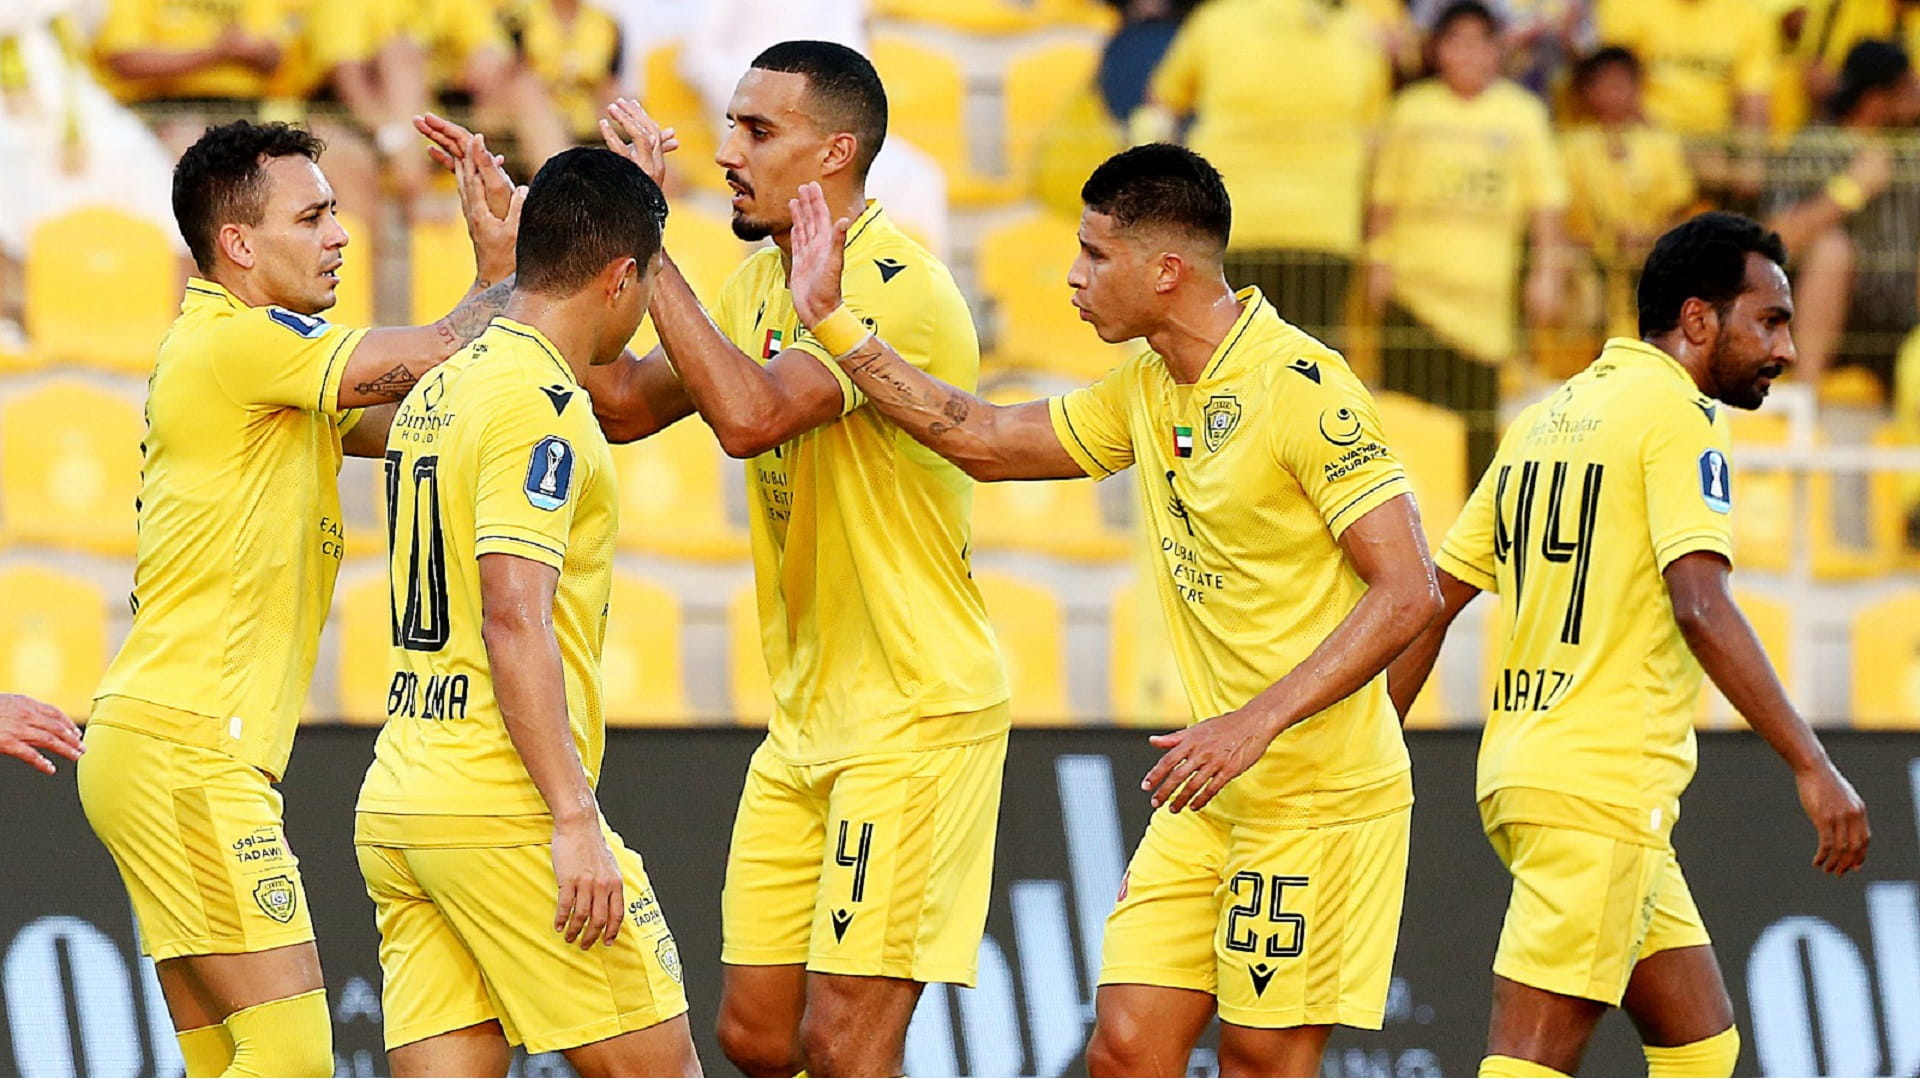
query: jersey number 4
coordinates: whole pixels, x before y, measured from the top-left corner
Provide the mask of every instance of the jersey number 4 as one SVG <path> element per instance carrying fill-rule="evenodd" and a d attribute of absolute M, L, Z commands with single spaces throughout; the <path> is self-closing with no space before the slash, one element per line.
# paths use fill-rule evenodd
<path fill-rule="evenodd" d="M 392 608 L 392 644 L 410 651 L 434 652 L 445 647 L 450 637 L 446 553 L 438 500 L 437 455 L 417 458 L 411 471 L 412 494 L 407 532 L 405 597 L 403 607 L 397 583 L 389 595 Z M 390 558 L 398 566 L 403 555 L 398 531 L 402 477 L 402 452 L 389 450 L 384 457 Z"/>
<path fill-rule="evenodd" d="M 1573 497 L 1568 490 L 1571 467 L 1568 462 L 1553 462 L 1542 520 L 1535 520 L 1541 485 L 1542 462 L 1530 461 L 1518 465 L 1518 480 L 1514 479 L 1515 465 L 1502 465 L 1496 478 L 1494 552 L 1498 562 L 1512 564 L 1514 580 L 1514 609 L 1519 610 L 1535 542 L 1533 536 L 1538 531 L 1538 556 L 1552 563 L 1571 563 L 1573 572 L 1561 632 L 1561 642 L 1572 646 L 1580 643 L 1585 598 L 1593 552 L 1604 466 L 1598 463 L 1586 463 L 1576 511 L 1569 505 Z M 1510 487 L 1512 515 L 1508 517 Z"/>

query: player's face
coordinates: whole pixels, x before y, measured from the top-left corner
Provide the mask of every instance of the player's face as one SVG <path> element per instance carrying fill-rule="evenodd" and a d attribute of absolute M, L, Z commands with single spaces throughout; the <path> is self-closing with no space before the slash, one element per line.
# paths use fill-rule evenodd
<path fill-rule="evenodd" d="M 242 226 L 254 256 L 253 276 L 276 305 L 304 314 L 316 314 L 334 306 L 347 234 L 335 215 L 335 194 L 316 163 L 297 155 L 271 159 L 265 167 L 267 196 L 259 225 Z"/>
<path fill-rule="evenodd" d="M 1782 268 L 1759 254 L 1748 254 L 1745 289 L 1728 308 L 1708 356 L 1709 373 L 1715 385 L 1712 396 L 1738 409 L 1757 409 L 1765 399 L 1773 381 L 1796 363 L 1797 355 L 1789 328 L 1793 312 L 1790 287 Z"/>
<path fill-rule="evenodd" d="M 1113 344 L 1144 335 L 1155 305 L 1156 262 L 1139 242 L 1118 230 L 1110 216 L 1087 208 L 1083 215 L 1078 237 L 1080 250 L 1068 273 L 1068 284 L 1074 291 L 1071 302 L 1083 320 L 1091 324 L 1101 339 Z"/>
<path fill-rule="evenodd" d="M 809 82 L 804 75 L 753 69 L 741 78 L 727 109 L 729 128 L 716 154 L 716 163 L 725 170 L 725 178 L 732 191 L 732 229 L 742 240 L 755 241 L 788 232 L 792 226 L 788 204 L 804 183 L 822 180 L 822 164 L 831 144 L 805 110 Z"/>

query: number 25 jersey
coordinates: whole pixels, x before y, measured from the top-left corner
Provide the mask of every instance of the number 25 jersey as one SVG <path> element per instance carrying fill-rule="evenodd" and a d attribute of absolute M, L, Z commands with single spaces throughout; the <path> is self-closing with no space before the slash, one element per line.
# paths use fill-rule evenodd
<path fill-rule="evenodd" d="M 1662 572 L 1680 556 L 1706 550 L 1731 559 L 1728 429 L 1722 406 L 1704 396 L 1676 361 L 1651 344 L 1613 338 L 1589 367 L 1517 419 L 1435 559 L 1440 567 L 1464 583 L 1499 593 L 1505 638 L 1478 762 L 1477 799 L 1509 786 L 1542 789 L 1651 813 L 1670 823 L 1697 763 L 1692 717 L 1703 674 L 1676 622 Z"/>

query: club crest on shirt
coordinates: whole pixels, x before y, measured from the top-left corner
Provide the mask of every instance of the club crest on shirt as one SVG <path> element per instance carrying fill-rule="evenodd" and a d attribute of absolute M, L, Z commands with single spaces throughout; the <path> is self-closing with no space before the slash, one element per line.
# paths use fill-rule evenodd
<path fill-rule="evenodd" d="M 260 880 L 253 892 L 253 897 L 264 914 L 282 924 L 290 923 L 296 912 L 298 893 L 290 877 L 286 875 L 276 875 Z"/>
<path fill-rule="evenodd" d="M 1698 461 L 1702 496 L 1703 500 L 1710 509 L 1722 514 L 1730 513 L 1731 503 L 1730 470 L 1726 455 L 1717 449 L 1709 448 L 1701 454 Z"/>
<path fill-rule="evenodd" d="M 268 318 L 288 330 L 303 338 L 314 338 L 325 332 L 328 325 L 325 319 L 315 316 L 304 315 L 276 306 L 268 306 L 266 310 Z"/>
<path fill-rule="evenodd" d="M 1234 394 L 1217 394 L 1210 397 L 1203 410 L 1203 438 L 1209 452 L 1218 452 L 1226 440 L 1237 427 L 1242 414 L 1242 407 Z"/>
<path fill-rule="evenodd" d="M 656 958 L 668 975 L 677 983 L 683 983 L 683 971 L 675 940 L 672 935 L 661 937 L 656 946 Z"/>
<path fill-rule="evenodd" d="M 573 449 L 566 440 L 557 436 L 548 436 L 535 445 L 531 453 L 524 486 L 524 491 L 530 503 L 538 508 L 549 511 L 556 510 L 566 503 L 570 493 L 572 472 L 575 458 Z"/>

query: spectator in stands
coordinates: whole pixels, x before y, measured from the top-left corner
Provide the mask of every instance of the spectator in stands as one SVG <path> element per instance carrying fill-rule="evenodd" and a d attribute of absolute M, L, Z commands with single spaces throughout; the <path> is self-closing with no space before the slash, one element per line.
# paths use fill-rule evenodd
<path fill-rule="evenodd" d="M 1695 201 L 1696 187 L 1679 137 L 1648 124 L 1642 110 L 1642 68 L 1632 51 L 1611 45 L 1585 58 L 1574 68 L 1573 83 L 1578 123 L 1561 135 L 1560 146 L 1570 194 L 1568 220 L 1570 237 L 1587 248 L 1601 277 L 1606 336 L 1637 336 L 1636 290 L 1639 273 L 1655 239 L 1680 219 Z"/>
<path fill-rule="evenodd" d="M 1554 80 L 1566 69 L 1569 59 L 1591 51 L 1596 43 L 1591 0 L 1489 0 L 1488 7 L 1504 27 L 1505 70 L 1514 80 L 1544 97 L 1555 91 Z M 1412 0 L 1412 18 L 1417 25 L 1428 26 L 1450 0 Z"/>
<path fill-rule="evenodd" d="M 121 101 L 139 106 L 173 156 L 179 155 L 207 125 L 256 116 L 270 76 L 278 66 L 287 43 L 286 27 L 278 0 L 110 0 L 106 19 L 93 45 L 101 67 L 111 77 L 110 88 Z"/>
<path fill-rule="evenodd" d="M 1503 61 L 1499 21 L 1480 0 L 1455 0 L 1438 17 L 1430 46 L 1436 77 L 1411 85 L 1395 101 L 1382 134 L 1369 208 L 1368 299 L 1381 321 L 1382 385 L 1462 413 L 1467 426 L 1468 488 L 1475 482 L 1497 448 L 1499 369 L 1515 355 L 1515 290 L 1525 238 L 1532 233 L 1531 261 L 1525 291 L 1528 318 L 1536 327 L 1553 321 L 1561 287 L 1562 219 L 1568 195 L 1544 106 L 1531 93 L 1498 75 Z"/>
<path fill-rule="evenodd" d="M 49 775 L 55 774 L 55 765 L 40 751 L 49 751 L 76 762 L 84 750 L 81 732 L 78 726 L 59 709 L 23 695 L 0 693 L 0 755 L 12 756 Z"/>
<path fill-rule="evenodd" d="M 516 0 L 509 10 L 509 24 L 527 70 L 558 111 L 565 134 L 573 143 L 600 145 L 598 122 L 608 104 L 624 94 L 620 77 L 624 64 L 624 43 L 620 23 L 604 8 L 588 0 Z"/>
<path fill-rule="evenodd" d="M 1892 390 L 1895 356 L 1907 333 L 1920 321 L 1920 270 L 1920 152 L 1889 137 L 1893 129 L 1911 128 L 1920 116 L 1920 88 L 1904 48 L 1892 42 L 1866 40 L 1849 51 L 1831 102 L 1832 121 L 1803 131 L 1774 164 L 1768 223 L 1782 235 L 1793 257 L 1796 301 L 1795 334 L 1803 376 L 1814 381 L 1828 368 L 1859 366 L 1874 374 L 1884 395 Z"/>
<path fill-rule="evenodd" d="M 1152 79 L 1147 105 L 1132 124 L 1135 143 L 1170 139 L 1176 118 L 1192 117 L 1185 141 L 1221 171 L 1237 213 L 1224 269 L 1232 286 L 1258 285 L 1283 317 L 1338 348 L 1343 344 L 1344 313 L 1352 266 L 1361 248 L 1368 141 L 1391 96 L 1391 70 L 1372 21 L 1354 7 L 1315 0 L 1213 0 L 1190 15 Z M 1285 72 L 1285 92 L 1275 92 L 1274 73 Z"/>
<path fill-rule="evenodd" d="M 391 5 L 398 19 L 394 32 L 401 41 L 391 61 L 396 99 L 421 102 L 409 114 L 434 109 L 470 117 L 475 127 L 512 133 L 516 166 L 529 174 L 549 157 L 571 145 L 557 109 L 538 79 L 532 77 L 518 56 L 499 0 L 374 0 Z"/>
<path fill-rule="evenodd" d="M 1107 0 L 1108 4 L 1120 13 L 1120 23 L 1103 47 L 1097 79 L 1101 96 L 1110 117 L 1124 124 L 1146 100 L 1148 83 L 1196 0 Z"/>

